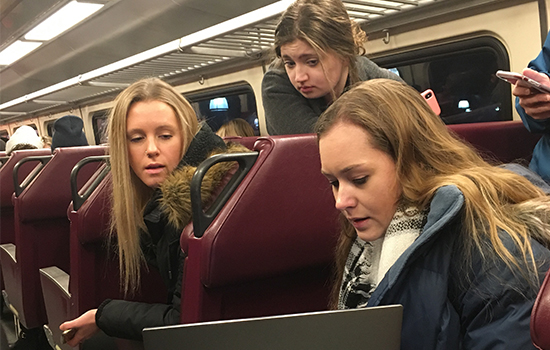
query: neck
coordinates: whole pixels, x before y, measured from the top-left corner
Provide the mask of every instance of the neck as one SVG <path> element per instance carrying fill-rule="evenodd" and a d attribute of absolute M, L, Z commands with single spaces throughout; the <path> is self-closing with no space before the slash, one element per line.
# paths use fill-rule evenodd
<path fill-rule="evenodd" d="M 349 66 L 348 68 L 347 66 L 342 69 L 342 73 L 339 80 L 335 86 L 332 92 L 333 93 L 326 94 L 324 98 L 327 104 L 328 105 L 329 105 L 337 99 L 337 98 L 341 96 L 345 88 L 349 73 Z"/>

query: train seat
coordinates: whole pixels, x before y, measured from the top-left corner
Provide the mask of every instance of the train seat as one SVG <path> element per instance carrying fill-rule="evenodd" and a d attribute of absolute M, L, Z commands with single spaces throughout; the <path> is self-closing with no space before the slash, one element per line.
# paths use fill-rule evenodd
<path fill-rule="evenodd" d="M 315 135 L 294 135 L 290 136 L 260 137 L 253 147 L 259 154 L 252 167 L 203 234 L 189 224 L 183 231 L 180 242 L 182 249 L 187 252 L 182 291 L 182 323 L 261 316 L 323 310 L 328 308 L 331 270 L 338 233 L 337 214 L 330 186 L 320 171 L 320 163 Z M 198 220 L 194 209 L 194 224 Z"/>
<path fill-rule="evenodd" d="M 541 289 L 540 289 L 531 314 L 531 324 L 530 322 L 531 338 L 534 345 L 539 349 L 546 350 L 550 350 L 550 333 L 549 329 L 550 323 L 550 271 L 548 271 L 542 285 Z"/>
<path fill-rule="evenodd" d="M 50 149 L 32 149 L 30 150 L 24 150 L 14 151 L 10 157 L 6 157 L 0 170 L 0 244 L 11 243 L 15 243 L 14 238 L 14 212 L 12 200 L 12 196 L 14 192 L 13 167 L 22 159 L 29 156 L 45 156 L 51 154 Z M 28 162 L 19 168 L 18 178 L 20 184 L 37 165 L 38 161 L 33 162 Z M 4 285 L 2 275 L 0 269 L 0 290 L 4 290 Z"/>
<path fill-rule="evenodd" d="M 534 147 L 541 137 L 541 134 L 530 133 L 525 127 L 521 121 L 496 121 L 491 122 L 460 124 L 447 125 L 448 127 L 462 138 L 467 141 L 490 159 L 495 159 L 503 163 L 509 163 L 515 161 L 527 166 L 531 158 Z"/>
<path fill-rule="evenodd" d="M 13 197 L 15 232 L 14 243 L 7 243 L 0 246 L 0 259 L 9 305 L 18 317 L 22 325 L 28 328 L 40 327 L 47 322 L 38 273 L 39 268 L 54 265 L 66 267 L 68 263 L 69 249 L 69 222 L 67 218 L 67 208 L 71 199 L 71 189 L 69 183 L 70 173 L 75 164 L 84 157 L 88 156 L 105 154 L 107 148 L 100 146 L 57 148 L 53 155 L 31 182 L 19 188 L 21 192 L 17 193 L 18 189 L 16 184 L 16 193 Z M 90 167 L 82 173 L 81 180 L 85 181 L 95 170 Z"/>
<path fill-rule="evenodd" d="M 225 142 L 232 142 L 239 143 L 247 148 L 252 150 L 256 141 L 259 138 L 256 136 L 247 137 L 233 136 L 229 136 L 223 138 Z"/>
<path fill-rule="evenodd" d="M 90 188 L 80 207 L 75 206 L 75 198 L 67 210 L 70 223 L 70 258 L 68 268 L 60 265 L 54 265 L 40 269 L 40 280 L 48 319 L 47 330 L 50 342 L 54 342 L 57 347 L 66 350 L 73 349 L 67 345 L 59 343 L 61 336 L 59 325 L 68 320 L 73 319 L 89 309 L 97 308 L 101 302 L 107 299 L 120 299 L 125 298 L 120 288 L 118 259 L 114 251 L 108 249 L 107 240 L 109 230 L 110 214 L 109 196 L 111 192 L 110 172 L 104 178 L 93 185 L 87 184 L 83 187 Z M 166 303 L 166 292 L 159 274 L 152 269 L 143 272 L 141 290 L 128 299 L 162 303 Z M 131 341 L 117 340 L 118 349 L 139 349 L 142 345 Z M 102 167 L 90 178 L 89 183 L 96 181 L 101 175 Z M 87 189 L 83 188 L 80 192 Z"/>

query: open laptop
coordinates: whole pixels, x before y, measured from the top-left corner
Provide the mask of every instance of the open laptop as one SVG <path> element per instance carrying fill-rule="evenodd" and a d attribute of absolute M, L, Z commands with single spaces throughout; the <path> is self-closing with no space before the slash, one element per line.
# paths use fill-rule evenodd
<path fill-rule="evenodd" d="M 402 319 L 402 305 L 397 305 L 358 309 L 327 311 L 267 317 L 188 324 L 144 329 L 143 334 L 145 350 L 177 349 L 210 350 L 234 349 L 243 350 L 310 350 L 335 349 L 356 350 L 399 350 Z"/>

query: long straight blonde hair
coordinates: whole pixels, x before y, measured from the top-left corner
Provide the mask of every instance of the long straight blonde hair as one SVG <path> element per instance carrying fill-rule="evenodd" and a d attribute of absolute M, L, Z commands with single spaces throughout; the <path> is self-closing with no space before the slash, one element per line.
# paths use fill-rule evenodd
<path fill-rule="evenodd" d="M 512 172 L 489 164 L 481 158 L 475 150 L 455 136 L 433 112 L 417 91 L 403 83 L 385 79 L 376 79 L 361 83 L 343 95 L 322 114 L 317 123 L 315 130 L 320 139 L 340 121 L 351 123 L 367 131 L 371 138 L 372 146 L 388 154 L 395 161 L 398 180 L 403 189 L 401 202 L 423 209 L 428 206 L 437 189 L 446 185 L 455 185 L 463 192 L 465 201 L 463 215 L 463 240 L 466 245 L 481 252 L 484 259 L 501 259 L 514 271 L 522 275 L 534 288 L 538 288 L 538 272 L 531 248 L 531 237 L 550 247 L 550 201 L 543 191 L 532 184 L 525 178 Z M 354 228 L 345 219 L 337 253 L 337 284 L 333 291 L 333 306 L 337 299 L 346 259 L 356 234 Z M 521 256 L 519 261 L 504 244 L 499 235 L 499 229 L 506 231 L 510 236 Z M 486 248 L 489 240 L 491 249 Z M 349 145 L 357 148 L 361 145 Z"/>
<path fill-rule="evenodd" d="M 181 146 L 181 154 L 184 154 L 197 131 L 199 126 L 194 110 L 181 94 L 168 84 L 157 78 L 147 78 L 134 83 L 120 93 L 116 99 L 109 119 L 108 130 L 108 137 L 113 187 L 112 192 L 111 234 L 118 244 L 119 263 L 121 274 L 121 283 L 125 293 L 132 292 L 136 290 L 140 282 L 140 270 L 144 258 L 140 246 L 140 232 L 147 232 L 143 217 L 144 208 L 153 193 L 152 189 L 148 187 L 138 178 L 130 167 L 128 155 L 127 122 L 127 115 L 132 104 L 142 101 L 159 101 L 165 103 L 172 108 L 179 122 L 183 137 L 183 142 Z"/>

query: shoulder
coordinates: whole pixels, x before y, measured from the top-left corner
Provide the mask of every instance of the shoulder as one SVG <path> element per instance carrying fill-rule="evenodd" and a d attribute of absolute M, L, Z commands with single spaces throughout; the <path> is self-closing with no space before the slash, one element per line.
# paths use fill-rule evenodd
<path fill-rule="evenodd" d="M 359 78 L 363 81 L 371 79 L 382 78 L 390 79 L 399 81 L 404 82 L 400 77 L 386 69 L 380 67 L 365 56 L 356 56 L 356 62 Z"/>

